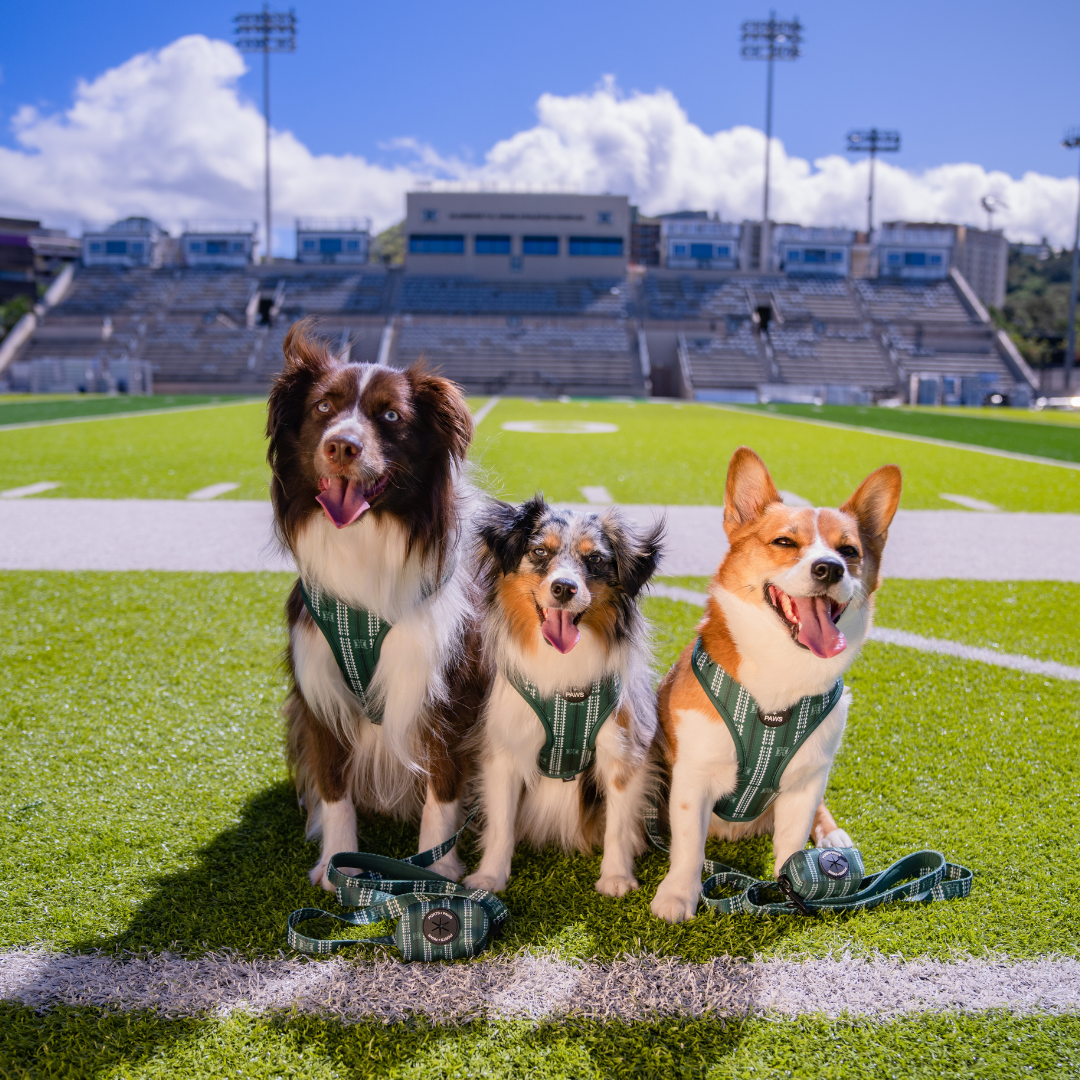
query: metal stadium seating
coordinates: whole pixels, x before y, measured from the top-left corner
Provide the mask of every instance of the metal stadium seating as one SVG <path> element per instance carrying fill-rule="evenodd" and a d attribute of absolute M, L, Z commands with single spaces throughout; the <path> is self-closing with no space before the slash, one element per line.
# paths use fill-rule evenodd
<path fill-rule="evenodd" d="M 406 276 L 403 283 L 400 310 L 407 313 L 472 314 L 495 314 L 583 315 L 617 317 L 626 314 L 630 291 L 626 281 L 618 279 L 582 279 L 559 282 L 487 281 L 466 277 Z"/>
<path fill-rule="evenodd" d="M 767 381 L 759 343 L 749 320 L 736 320 L 732 319 L 726 334 L 712 335 L 687 334 L 685 338 L 687 358 L 693 385 L 696 390 L 719 389 L 749 389 Z"/>

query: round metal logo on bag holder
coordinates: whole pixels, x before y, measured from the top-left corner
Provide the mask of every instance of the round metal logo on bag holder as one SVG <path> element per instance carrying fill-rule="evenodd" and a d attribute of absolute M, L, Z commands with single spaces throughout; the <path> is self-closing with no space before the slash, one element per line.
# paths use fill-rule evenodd
<path fill-rule="evenodd" d="M 424 916 L 422 924 L 422 932 L 425 939 L 429 942 L 436 945 L 447 945 L 456 939 L 460 931 L 460 921 L 456 913 L 447 908 L 436 908 L 431 910 Z"/>
<path fill-rule="evenodd" d="M 828 850 L 821 853 L 818 860 L 821 869 L 829 878 L 840 879 L 846 877 L 849 872 L 849 866 L 846 858 L 840 851 Z"/>

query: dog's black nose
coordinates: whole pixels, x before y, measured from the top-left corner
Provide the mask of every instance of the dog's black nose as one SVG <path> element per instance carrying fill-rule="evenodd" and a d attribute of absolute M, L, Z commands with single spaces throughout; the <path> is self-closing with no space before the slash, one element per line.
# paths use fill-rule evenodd
<path fill-rule="evenodd" d="M 834 584 L 842 579 L 846 569 L 843 563 L 830 559 L 819 559 L 812 564 L 811 573 L 814 579 L 827 585 Z"/>
<path fill-rule="evenodd" d="M 339 434 L 324 443 L 323 450 L 330 462 L 340 465 L 349 463 L 363 454 L 363 443 L 358 437 L 350 435 Z"/>
<path fill-rule="evenodd" d="M 567 601 L 574 597 L 578 590 L 577 584 L 571 580 L 567 579 L 556 579 L 551 585 L 551 592 L 555 599 L 561 602 Z"/>

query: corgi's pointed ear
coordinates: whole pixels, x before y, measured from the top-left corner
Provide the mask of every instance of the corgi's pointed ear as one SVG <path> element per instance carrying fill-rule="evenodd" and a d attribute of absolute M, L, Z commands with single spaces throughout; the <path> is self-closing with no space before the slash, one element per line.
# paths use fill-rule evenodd
<path fill-rule="evenodd" d="M 897 509 L 901 494 L 901 471 L 896 465 L 887 465 L 878 469 L 867 477 L 855 492 L 840 509 L 856 518 L 864 541 L 880 546 L 884 544 L 889 527 Z"/>
<path fill-rule="evenodd" d="M 737 529 L 757 519 L 770 504 L 781 502 L 781 498 L 764 463 L 758 455 L 748 447 L 740 446 L 733 455 L 728 470 L 725 493 L 724 527 L 729 536 Z"/>

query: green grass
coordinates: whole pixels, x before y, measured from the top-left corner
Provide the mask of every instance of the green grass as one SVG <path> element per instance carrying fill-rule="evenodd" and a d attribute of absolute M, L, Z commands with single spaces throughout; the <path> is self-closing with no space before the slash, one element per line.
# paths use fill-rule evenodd
<path fill-rule="evenodd" d="M 21 398 L 6 396 L 0 398 L 0 425 L 36 422 L 157 410 L 163 410 L 241 400 L 235 395 L 154 395 L 141 397 L 93 395 L 71 396 L 63 395 L 54 397 L 36 396 Z"/>
<path fill-rule="evenodd" d="M 957 416 L 964 418 L 983 418 L 1006 422 L 1032 423 L 1080 427 L 1080 411 L 1052 409 L 1038 410 L 988 407 L 982 408 L 907 406 L 901 410 L 921 414 Z"/>
<path fill-rule="evenodd" d="M 842 503 L 872 469 L 892 461 L 904 470 L 903 508 L 956 509 L 939 498 L 942 493 L 964 494 L 989 501 L 1005 509 L 1080 513 L 1080 471 L 1017 461 L 854 431 L 828 430 L 763 414 L 704 406 L 586 401 L 566 403 L 505 399 L 483 421 L 472 453 L 485 487 L 508 498 L 524 499 L 540 488 L 553 500 L 581 501 L 581 485 L 605 485 L 617 501 L 630 503 L 721 504 L 728 460 L 737 445 L 750 444 L 764 457 L 780 487 L 825 505 Z M 182 498 L 195 489 L 228 480 L 241 486 L 225 498 L 267 498 L 263 405 L 241 404 L 222 408 L 0 432 L 0 491 L 44 480 L 63 485 L 40 497 Z M 566 435 L 507 432 L 500 425 L 510 420 L 603 421 L 619 426 L 615 434 Z M 1047 427 L 1029 426 L 1038 434 Z"/>
<path fill-rule="evenodd" d="M 1031 1075 L 1043 1078 L 1075 1077 L 1080 1069 L 1080 1018 L 1075 1016 L 939 1015 L 877 1023 L 860 1019 L 658 1019 L 630 1024 L 573 1019 L 535 1023 L 474 1021 L 458 1027 L 437 1027 L 421 1021 L 385 1025 L 372 1019 L 348 1025 L 331 1018 L 234 1015 L 226 1019 L 163 1019 L 146 1013 L 122 1014 L 63 1008 L 40 1014 L 12 1005 L 0 1005 L 0 1075 L 23 1080 L 104 1076 L 155 1078 L 205 1076 L 256 1078 L 302 1077 L 309 1080 L 349 1077 L 439 1080 L 534 1077 L 538 1080 L 636 1078 L 663 1080 L 747 1078 L 813 1080 L 863 1080 L 902 1076 L 919 1080 L 969 1080 Z"/>
<path fill-rule="evenodd" d="M 278 662 L 284 639 L 281 613 L 287 574 L 0 574 L 0 606 L 19 615 L 0 645 L 8 685 L 0 715 L 0 947 L 36 942 L 54 948 L 232 950 L 272 956 L 284 947 L 283 921 L 291 909 L 327 899 L 305 881 L 314 855 L 284 771 L 278 713 L 285 686 Z M 1080 908 L 1060 901 L 1080 886 L 1077 738 L 1080 686 L 870 643 L 849 677 L 855 694 L 848 736 L 830 780 L 830 804 L 875 868 L 919 847 L 937 847 L 977 871 L 975 892 L 963 901 L 810 920 L 703 917 L 673 928 L 651 917 L 647 906 L 667 867 L 663 854 L 652 850 L 638 862 L 642 891 L 617 902 L 594 892 L 600 858 L 519 849 L 506 897 L 513 919 L 496 948 L 504 952 L 535 945 L 571 956 L 608 958 L 642 949 L 698 960 L 717 955 L 825 954 L 836 949 L 939 956 L 1001 950 L 1017 958 L 1075 949 L 1080 936 Z M 648 601 L 666 663 L 692 634 L 699 611 L 688 604 Z M 365 849 L 400 856 L 416 850 L 416 829 L 380 819 L 361 825 Z M 770 869 L 769 843 L 759 839 L 738 844 L 709 843 L 711 855 L 762 875 Z M 931 614 L 938 583 L 905 582 L 906 596 Z M 1035 614 L 1051 604 L 1040 584 L 1012 586 Z M 475 840 L 464 851 L 475 861 Z"/>
<path fill-rule="evenodd" d="M 776 414 L 829 421 L 842 424 L 945 440 L 1080 463 L 1080 431 L 1075 424 L 1037 422 L 1016 418 L 1009 424 L 988 417 L 932 410 L 891 409 L 878 407 L 786 404 L 777 403 L 760 406 L 744 406 Z"/>

